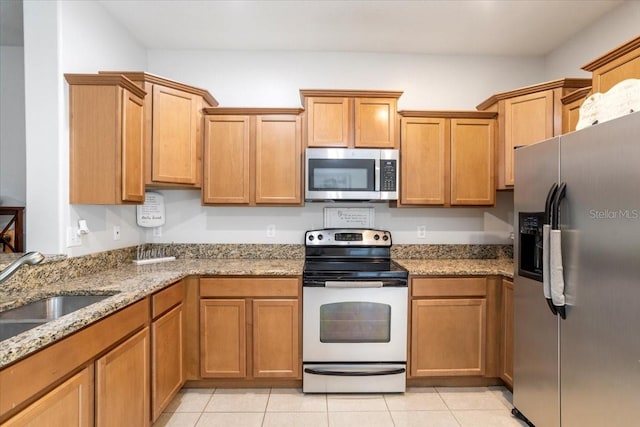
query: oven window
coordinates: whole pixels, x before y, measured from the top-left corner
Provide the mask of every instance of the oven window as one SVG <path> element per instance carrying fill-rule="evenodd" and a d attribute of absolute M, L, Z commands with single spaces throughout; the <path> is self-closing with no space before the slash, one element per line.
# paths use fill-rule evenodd
<path fill-rule="evenodd" d="M 375 191 L 375 161 L 364 159 L 310 159 L 308 166 L 310 170 L 309 178 L 309 189 L 313 191 Z"/>
<path fill-rule="evenodd" d="M 320 309 L 320 342 L 325 343 L 390 343 L 391 310 L 391 306 L 387 304 L 364 302 L 341 302 L 322 305 Z"/>

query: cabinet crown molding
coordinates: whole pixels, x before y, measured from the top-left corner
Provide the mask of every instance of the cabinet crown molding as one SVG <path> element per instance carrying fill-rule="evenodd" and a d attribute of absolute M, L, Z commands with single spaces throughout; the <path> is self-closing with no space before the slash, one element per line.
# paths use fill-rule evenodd
<path fill-rule="evenodd" d="M 116 74 L 117 75 L 122 75 L 135 82 L 147 82 L 161 85 L 167 87 L 201 96 L 210 106 L 214 107 L 218 105 L 218 102 L 207 90 L 188 85 L 159 76 L 142 71 L 99 71 L 99 74 L 106 75 Z"/>
<path fill-rule="evenodd" d="M 215 107 L 211 108 L 204 108 L 202 112 L 206 115 L 299 115 L 305 110 L 301 108 L 279 108 L 245 107 Z"/>
<path fill-rule="evenodd" d="M 65 79 L 69 84 L 76 85 L 112 86 L 119 86 L 129 91 L 140 98 L 144 98 L 147 93 L 132 81 L 123 75 L 83 74 L 64 74 Z"/>
<path fill-rule="evenodd" d="M 393 98 L 398 99 L 403 93 L 403 91 L 366 90 L 350 90 L 328 89 L 300 89 L 301 100 L 304 106 L 305 97 L 348 97 L 371 98 Z"/>
<path fill-rule="evenodd" d="M 634 50 L 640 48 L 640 36 L 638 36 L 633 39 L 615 48 L 581 67 L 583 70 L 592 72 L 597 69 L 606 64 L 625 55 Z"/>
<path fill-rule="evenodd" d="M 568 94 L 561 98 L 561 102 L 565 105 L 569 104 L 582 98 L 586 98 L 592 90 L 592 86 L 588 86 L 583 88 L 576 90 Z"/>
<path fill-rule="evenodd" d="M 497 118 L 498 114 L 497 112 L 471 111 L 438 111 L 416 110 L 402 110 L 397 113 L 403 117 L 414 117 L 437 118 L 452 118 L 456 119 L 458 118 L 481 119 L 493 119 Z"/>
<path fill-rule="evenodd" d="M 484 110 L 501 100 L 543 91 L 560 88 L 581 88 L 592 84 L 592 78 L 563 78 L 520 88 L 505 92 L 498 93 L 493 95 L 481 103 L 476 108 L 479 110 Z"/>

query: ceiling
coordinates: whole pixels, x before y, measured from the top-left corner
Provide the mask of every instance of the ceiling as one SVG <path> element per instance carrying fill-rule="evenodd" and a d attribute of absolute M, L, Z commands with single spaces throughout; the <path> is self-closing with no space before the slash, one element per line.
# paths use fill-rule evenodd
<path fill-rule="evenodd" d="M 568 40 L 575 34 L 620 4 L 625 0 L 418 0 L 409 1 L 363 0 L 259 0 L 250 1 L 198 0 L 91 0 L 100 2 L 146 48 L 155 49 L 287 50 L 443 54 L 512 55 L 545 55 Z M 6 4 L 21 4 L 21 0 L 0 0 L 2 16 L 2 40 L 5 45 L 5 29 L 11 31 L 11 26 L 5 26 Z"/>

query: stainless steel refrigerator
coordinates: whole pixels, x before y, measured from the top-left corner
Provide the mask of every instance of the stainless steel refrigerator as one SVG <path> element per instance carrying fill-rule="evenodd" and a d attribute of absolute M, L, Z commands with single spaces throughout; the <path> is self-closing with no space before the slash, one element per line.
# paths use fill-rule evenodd
<path fill-rule="evenodd" d="M 514 317 L 515 321 L 513 397 L 516 415 L 522 415 L 536 427 L 596 427 L 640 425 L 640 111 L 620 118 L 515 150 L 515 266 Z M 544 224 L 549 231 L 551 239 L 545 237 Z"/>

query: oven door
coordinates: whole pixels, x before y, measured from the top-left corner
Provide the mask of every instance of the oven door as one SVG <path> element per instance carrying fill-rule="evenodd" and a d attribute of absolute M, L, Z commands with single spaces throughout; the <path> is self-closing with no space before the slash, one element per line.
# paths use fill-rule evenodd
<path fill-rule="evenodd" d="M 346 287 L 303 287 L 303 359 L 304 363 L 317 362 L 406 362 L 408 287 L 350 287 Z"/>

